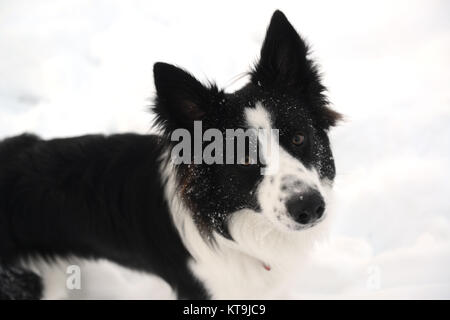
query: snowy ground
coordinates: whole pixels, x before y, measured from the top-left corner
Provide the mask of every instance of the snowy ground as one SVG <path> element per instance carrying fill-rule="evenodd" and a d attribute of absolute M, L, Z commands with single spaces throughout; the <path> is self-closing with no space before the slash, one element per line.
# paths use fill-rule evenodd
<path fill-rule="evenodd" d="M 186 67 L 202 80 L 213 79 L 230 90 L 242 85 L 242 81 L 233 82 L 257 57 L 267 24 L 274 9 L 282 9 L 293 24 L 311 43 L 324 72 L 324 78 L 335 108 L 346 115 L 347 121 L 331 133 L 337 166 L 335 223 L 330 241 L 318 247 L 313 259 L 289 296 L 294 298 L 450 298 L 450 92 L 450 3 L 446 1 L 299 1 L 248 2 L 238 1 L 215 2 L 87 1 L 4 1 L 0 1 L 0 137 L 31 131 L 46 137 L 81 135 L 87 133 L 148 132 L 153 117 L 145 112 L 153 90 L 151 69 L 154 62 L 163 61 Z M 71 293 L 74 298 L 170 298 L 168 287 L 149 277 L 141 276 L 105 263 L 88 265 L 82 292 Z M 104 284 L 94 285 L 93 277 Z"/>

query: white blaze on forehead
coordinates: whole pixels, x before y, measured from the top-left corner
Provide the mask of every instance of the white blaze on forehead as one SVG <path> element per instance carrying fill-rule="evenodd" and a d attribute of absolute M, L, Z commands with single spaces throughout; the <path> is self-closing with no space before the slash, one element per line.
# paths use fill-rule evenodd
<path fill-rule="evenodd" d="M 261 169 L 261 175 L 273 175 L 277 173 L 279 168 L 279 130 L 272 128 L 272 123 L 270 114 L 264 107 L 261 102 L 256 102 L 255 108 L 245 108 L 245 116 L 247 123 L 250 128 L 258 130 L 257 132 L 258 142 L 258 149 L 261 156 L 261 161 L 264 161 L 265 167 Z"/>
<path fill-rule="evenodd" d="M 261 102 L 256 102 L 256 103 L 254 108 L 246 108 L 245 111 L 245 115 L 247 123 L 248 123 L 249 127 L 257 129 L 265 129 L 269 130 L 272 128 L 272 124 L 271 119 L 269 112 L 265 109 Z"/>

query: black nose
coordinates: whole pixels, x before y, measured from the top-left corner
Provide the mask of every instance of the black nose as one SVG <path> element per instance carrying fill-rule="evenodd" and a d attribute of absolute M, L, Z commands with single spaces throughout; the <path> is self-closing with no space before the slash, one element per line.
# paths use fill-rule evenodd
<path fill-rule="evenodd" d="M 317 220 L 321 218 L 325 210 L 325 203 L 323 198 L 319 192 L 315 190 L 296 195 L 288 200 L 286 204 L 287 209 L 290 214 L 295 221 L 301 224 L 307 224 L 312 223 Z"/>

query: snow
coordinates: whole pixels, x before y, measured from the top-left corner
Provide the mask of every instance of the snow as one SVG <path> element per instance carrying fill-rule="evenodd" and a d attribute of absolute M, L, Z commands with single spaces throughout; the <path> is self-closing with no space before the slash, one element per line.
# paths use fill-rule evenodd
<path fill-rule="evenodd" d="M 154 92 L 151 69 L 154 62 L 161 61 L 181 65 L 203 80 L 212 80 L 232 91 L 245 81 L 243 75 L 257 58 L 267 24 L 273 11 L 278 7 L 310 43 L 324 73 L 324 80 L 335 108 L 346 115 L 346 122 L 332 132 L 332 142 L 338 171 L 333 228 L 329 243 L 320 244 L 289 294 L 290 298 L 427 298 L 450 299 L 450 203 L 448 195 L 450 188 L 450 93 L 450 3 L 446 1 L 314 1 L 286 1 L 249 3 L 240 1 L 215 2 L 89 1 L 42 1 L 36 2 L 16 0 L 0 2 L 0 138 L 26 131 L 35 132 L 46 138 L 96 133 L 133 132 L 148 133 L 152 119 L 146 109 Z M 75 298 L 170 298 L 170 290 L 155 279 L 102 262 L 98 264 L 87 263 L 84 268 L 84 291 L 70 294 Z M 102 285 L 94 284 L 89 278 L 101 279 Z"/>

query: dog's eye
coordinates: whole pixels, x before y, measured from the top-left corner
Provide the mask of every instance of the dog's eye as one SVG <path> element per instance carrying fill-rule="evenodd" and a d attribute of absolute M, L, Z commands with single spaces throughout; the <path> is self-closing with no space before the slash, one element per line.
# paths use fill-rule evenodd
<path fill-rule="evenodd" d="M 296 145 L 302 145 L 304 143 L 305 137 L 304 135 L 300 133 L 296 133 L 292 138 L 292 143 Z"/>

